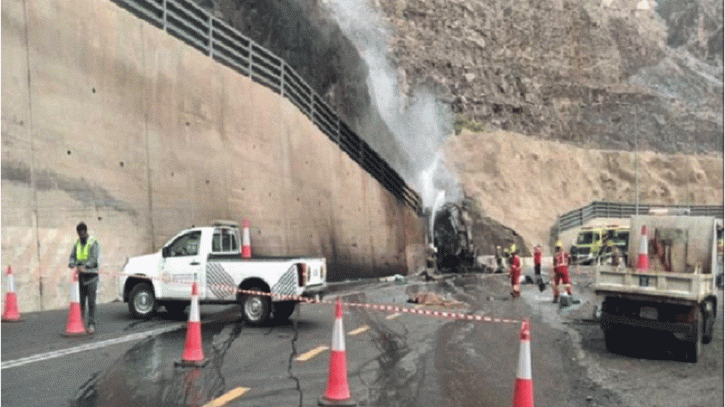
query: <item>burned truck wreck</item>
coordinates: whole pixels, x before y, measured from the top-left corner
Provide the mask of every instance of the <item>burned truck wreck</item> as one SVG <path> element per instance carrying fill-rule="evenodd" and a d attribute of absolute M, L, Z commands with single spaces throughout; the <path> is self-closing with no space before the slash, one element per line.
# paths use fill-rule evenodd
<path fill-rule="evenodd" d="M 435 266 L 437 271 L 442 273 L 499 272 L 508 267 L 504 260 L 503 267 L 497 267 L 492 261 L 486 262 L 486 258 L 493 258 L 497 248 L 508 249 L 514 242 L 519 248 L 519 254 L 523 256 L 530 256 L 525 240 L 513 230 L 482 214 L 481 210 L 472 198 L 468 197 L 458 203 L 447 203 L 436 210 L 429 238 L 435 248 Z M 428 213 L 429 220 L 432 214 Z"/>
<path fill-rule="evenodd" d="M 447 203 L 436 212 L 433 224 L 433 241 L 437 251 L 436 267 L 439 272 L 473 272 L 476 264 L 477 249 L 473 243 L 473 220 L 463 205 L 452 203 Z"/>

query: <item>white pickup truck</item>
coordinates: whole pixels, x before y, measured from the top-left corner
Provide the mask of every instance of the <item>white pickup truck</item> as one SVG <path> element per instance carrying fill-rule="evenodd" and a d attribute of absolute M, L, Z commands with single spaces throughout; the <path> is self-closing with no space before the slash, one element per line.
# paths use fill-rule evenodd
<path fill-rule="evenodd" d="M 673 334 L 682 342 L 686 361 L 697 362 L 701 352 L 701 344 L 712 341 L 717 307 L 717 296 L 715 280 L 717 270 L 716 247 L 716 223 L 714 218 L 686 216 L 649 216 L 632 216 L 629 252 L 629 267 L 596 266 L 595 292 L 604 298 L 601 309 L 600 325 L 603 331 L 607 349 L 616 352 L 629 344 L 628 334 L 636 330 L 647 330 Z M 646 226 L 648 270 L 636 270 L 642 238 L 642 226 Z"/>
<path fill-rule="evenodd" d="M 289 318 L 299 300 L 291 300 L 280 296 L 321 297 L 326 289 L 326 262 L 324 258 L 293 257 L 255 258 L 245 259 L 241 258 L 239 226 L 235 222 L 218 221 L 212 226 L 191 228 L 178 233 L 156 253 L 129 258 L 123 268 L 119 280 L 119 299 L 128 303 L 129 310 L 135 318 L 148 318 L 162 305 L 169 313 L 181 314 L 190 303 L 192 282 L 197 279 L 199 291 L 199 302 L 213 304 L 237 303 L 241 305 L 243 318 L 250 324 L 261 324 L 273 315 L 277 319 Z M 267 295 L 244 292 L 240 290 L 272 294 Z"/>

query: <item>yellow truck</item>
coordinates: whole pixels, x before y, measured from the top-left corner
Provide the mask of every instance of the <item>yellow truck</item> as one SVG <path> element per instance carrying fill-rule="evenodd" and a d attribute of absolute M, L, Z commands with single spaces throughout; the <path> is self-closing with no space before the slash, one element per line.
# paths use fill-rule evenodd
<path fill-rule="evenodd" d="M 717 308 L 716 277 L 718 271 L 716 219 L 711 217 L 677 216 L 647 216 L 632 216 L 631 223 L 632 232 L 628 264 L 617 267 L 600 265 L 595 267 L 595 293 L 603 299 L 601 306 L 600 326 L 603 331 L 607 350 L 614 352 L 629 344 L 623 337 L 635 330 L 646 330 L 675 336 L 682 345 L 684 359 L 690 362 L 697 362 L 701 353 L 701 344 L 712 341 Z M 647 263 L 647 269 L 638 269 L 639 251 L 645 248 Z M 646 236 L 646 243 L 642 243 L 643 236 Z"/>
<path fill-rule="evenodd" d="M 581 228 L 574 243 L 570 249 L 570 254 L 574 263 L 581 264 L 585 264 L 600 263 L 600 253 L 603 246 L 605 236 L 610 232 L 613 236 L 613 244 L 617 246 L 622 254 L 626 263 L 628 257 L 629 227 L 613 224 L 600 226 L 586 226 Z"/>

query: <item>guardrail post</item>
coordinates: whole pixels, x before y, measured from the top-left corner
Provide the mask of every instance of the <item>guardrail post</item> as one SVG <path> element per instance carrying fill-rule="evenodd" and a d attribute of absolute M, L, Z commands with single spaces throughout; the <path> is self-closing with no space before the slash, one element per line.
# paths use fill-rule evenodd
<path fill-rule="evenodd" d="M 284 76 L 285 66 L 285 62 L 284 60 L 280 58 L 281 63 L 280 66 L 280 93 L 283 98 L 285 94 L 284 87 L 285 83 Z"/>
<path fill-rule="evenodd" d="M 253 41 L 250 37 L 249 42 L 249 48 L 248 52 L 249 56 L 249 75 L 250 79 L 253 79 Z"/>
<path fill-rule="evenodd" d="M 315 123 L 314 112 L 314 100 L 315 94 L 313 90 L 311 88 L 310 91 L 310 107 L 309 105 L 310 118 L 313 123 Z"/>
<path fill-rule="evenodd" d="M 163 0 L 163 30 L 166 31 L 167 31 L 167 0 Z"/>
<path fill-rule="evenodd" d="M 208 33 L 209 39 L 208 48 L 208 52 L 210 57 L 213 58 L 213 17 L 210 13 L 208 21 L 209 26 Z"/>
<path fill-rule="evenodd" d="M 340 142 L 340 136 L 341 138 L 340 131 L 340 124 L 341 120 L 340 120 L 339 116 L 337 116 L 336 125 L 336 137 L 335 141 L 339 146 Z"/>

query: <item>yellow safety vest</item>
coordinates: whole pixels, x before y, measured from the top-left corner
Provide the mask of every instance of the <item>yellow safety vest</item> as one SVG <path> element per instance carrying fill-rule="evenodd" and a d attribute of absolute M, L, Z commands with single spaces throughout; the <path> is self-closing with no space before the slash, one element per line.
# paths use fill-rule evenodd
<path fill-rule="evenodd" d="M 85 245 L 81 245 L 80 239 L 78 239 L 75 245 L 76 255 L 76 261 L 82 261 L 87 260 L 91 246 L 95 243 L 95 238 L 89 237 Z"/>

